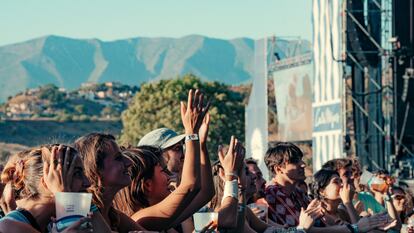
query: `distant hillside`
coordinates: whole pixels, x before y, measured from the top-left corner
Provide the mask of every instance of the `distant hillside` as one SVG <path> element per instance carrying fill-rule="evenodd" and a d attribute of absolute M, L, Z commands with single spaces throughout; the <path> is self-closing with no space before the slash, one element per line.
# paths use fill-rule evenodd
<path fill-rule="evenodd" d="M 4 104 L 0 105 L 0 119 L 43 119 L 63 121 L 85 121 L 103 119 L 110 120 L 118 119 L 123 111 L 127 108 L 128 103 L 139 89 L 138 87 L 134 86 L 133 87 L 116 82 L 107 82 L 102 84 L 94 83 L 86 83 L 82 84 L 81 88 L 68 92 L 63 88 L 59 88 L 52 84 L 48 84 L 37 88 L 29 89 L 19 93 L 15 96 L 9 98 Z"/>
<path fill-rule="evenodd" d="M 28 88 L 33 88 L 50 83 L 69 90 L 73 90 L 80 87 L 81 83 L 115 81 L 130 85 L 138 85 L 149 80 L 166 79 L 171 78 L 188 73 L 192 73 L 206 80 L 213 81 L 219 81 L 234 85 L 248 82 L 253 72 L 252 58 L 254 54 L 254 40 L 246 38 L 224 40 L 195 35 L 178 38 L 136 38 L 106 42 L 95 39 L 86 40 L 52 36 L 43 37 L 20 43 L 0 47 L 0 102 L 4 102 L 9 97 Z M 296 41 L 278 40 L 274 49 L 278 53 L 280 58 L 288 57 L 304 53 L 310 50 L 310 43 L 305 41 L 300 44 Z"/>
<path fill-rule="evenodd" d="M 48 121 L 26 120 L 19 121 L 0 121 L 0 142 L 9 143 L 13 143 L 31 147 L 32 146 L 51 143 L 72 143 L 77 138 L 88 133 L 95 132 L 103 132 L 110 133 L 116 136 L 120 134 L 122 127 L 122 123 L 119 121 L 104 121 L 82 122 L 68 122 Z"/>

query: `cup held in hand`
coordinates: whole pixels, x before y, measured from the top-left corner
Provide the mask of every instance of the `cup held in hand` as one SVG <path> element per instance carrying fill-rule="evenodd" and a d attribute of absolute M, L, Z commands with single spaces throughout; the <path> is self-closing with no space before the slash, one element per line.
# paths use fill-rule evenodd
<path fill-rule="evenodd" d="M 198 212 L 193 215 L 194 220 L 194 224 L 195 232 L 199 232 L 212 221 L 218 222 L 218 213 L 216 212 Z"/>
<path fill-rule="evenodd" d="M 56 225 L 58 232 L 63 230 L 77 221 L 82 217 L 86 217 L 90 210 L 92 194 L 88 193 L 81 193 L 63 192 L 59 192 L 55 194 L 56 216 L 57 221 Z"/>

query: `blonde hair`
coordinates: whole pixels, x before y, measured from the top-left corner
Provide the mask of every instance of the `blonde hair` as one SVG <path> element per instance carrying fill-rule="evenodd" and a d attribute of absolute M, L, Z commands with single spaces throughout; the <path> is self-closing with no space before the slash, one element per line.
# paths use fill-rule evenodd
<path fill-rule="evenodd" d="M 35 199 L 39 198 L 41 194 L 41 190 L 39 188 L 39 184 L 43 175 L 43 166 L 44 164 L 48 165 L 50 160 L 52 146 L 57 146 L 57 144 L 53 145 L 46 145 L 28 150 L 23 151 L 18 153 L 11 156 L 7 162 L 1 174 L 1 179 L 2 183 L 7 183 L 11 182 L 16 195 L 16 199 L 21 199 L 26 198 Z M 71 154 L 77 153 L 75 149 L 69 147 Z"/>

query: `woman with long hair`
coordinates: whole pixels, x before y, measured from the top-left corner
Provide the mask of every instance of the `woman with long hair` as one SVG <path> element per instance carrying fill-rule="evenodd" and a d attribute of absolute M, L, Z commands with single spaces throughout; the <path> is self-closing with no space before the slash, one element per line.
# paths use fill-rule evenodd
<path fill-rule="evenodd" d="M 209 160 L 206 143 L 207 139 L 209 120 L 208 110 L 209 104 L 204 106 L 203 101 L 204 97 L 197 89 L 194 94 L 191 89 L 189 92 L 187 106 L 181 103 L 181 116 L 185 131 L 186 136 L 185 145 L 185 155 L 181 181 L 178 187 L 172 193 L 169 187 L 169 172 L 162 158 L 162 151 L 156 148 L 146 147 L 131 148 L 123 151 L 124 155 L 128 157 L 132 162 L 132 183 L 116 195 L 115 202 L 115 207 L 125 213 L 142 226 L 149 230 L 166 230 L 178 225 L 189 217 L 195 212 L 202 207 L 210 200 L 214 193 Z"/>
<path fill-rule="evenodd" d="M 127 186 L 131 183 L 130 171 L 131 161 L 123 155 L 118 145 L 115 141 L 115 137 L 109 134 L 97 133 L 91 133 L 76 140 L 74 146 L 78 150 L 84 166 L 86 176 L 90 182 L 90 186 L 88 192 L 92 193 L 92 202 L 96 205 L 106 224 L 114 231 L 122 233 L 137 230 L 143 230 L 143 228 L 126 215 L 116 210 L 112 204 L 114 198 L 118 191 Z"/>

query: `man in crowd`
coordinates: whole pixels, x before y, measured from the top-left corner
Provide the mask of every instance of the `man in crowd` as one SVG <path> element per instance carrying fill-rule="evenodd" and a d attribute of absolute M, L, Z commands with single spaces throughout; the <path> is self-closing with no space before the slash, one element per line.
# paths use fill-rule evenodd
<path fill-rule="evenodd" d="M 254 196 L 251 199 L 253 200 L 247 200 L 248 205 L 250 203 L 256 202 L 259 199 L 264 198 L 264 193 L 266 185 L 266 181 L 263 177 L 263 175 L 260 169 L 257 164 L 257 161 L 252 158 L 249 158 L 245 160 L 247 167 L 251 173 L 255 176 L 256 190 L 257 190 Z"/>
<path fill-rule="evenodd" d="M 151 146 L 160 148 L 163 152 L 163 157 L 168 169 L 172 174 L 171 178 L 171 182 L 176 183 L 172 185 L 178 185 L 180 181 L 181 173 L 183 166 L 184 157 L 183 146 L 183 141 L 185 137 L 185 134 L 178 135 L 175 131 L 167 128 L 159 128 L 148 133 L 139 141 L 138 146 Z"/>
<path fill-rule="evenodd" d="M 305 164 L 302 160 L 303 154 L 301 150 L 294 144 L 286 142 L 280 142 L 273 147 L 269 148 L 265 156 L 265 162 L 267 167 L 273 176 L 273 184 L 268 186 L 265 191 L 265 196 L 269 206 L 269 218 L 276 223 L 290 227 L 298 225 L 300 212 L 302 207 L 306 209 L 309 203 L 309 199 L 302 191 L 297 188 L 296 184 L 297 182 L 305 179 Z"/>
<path fill-rule="evenodd" d="M 322 168 L 325 169 L 337 171 L 343 183 L 347 183 L 350 184 L 353 189 L 355 189 L 354 184 L 352 166 L 352 160 L 351 160 L 347 158 L 337 158 L 339 159 L 334 159 L 330 160 L 323 165 Z"/>

